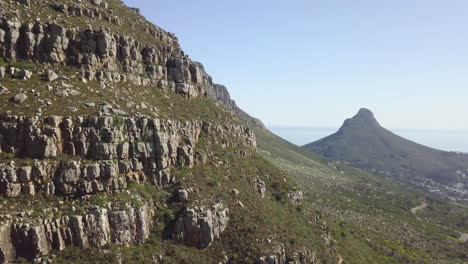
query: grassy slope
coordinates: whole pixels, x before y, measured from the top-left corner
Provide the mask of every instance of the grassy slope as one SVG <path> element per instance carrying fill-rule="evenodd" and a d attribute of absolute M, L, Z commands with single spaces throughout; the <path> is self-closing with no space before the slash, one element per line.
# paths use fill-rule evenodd
<path fill-rule="evenodd" d="M 431 201 L 424 195 L 406 187 L 368 173 L 326 160 L 295 146 L 265 130 L 256 130 L 258 144 L 263 156 L 275 164 L 291 173 L 300 184 L 305 188 L 307 199 L 323 212 L 328 217 L 338 244 L 339 252 L 348 263 L 462 263 L 461 256 L 468 246 L 450 238 L 458 235 L 451 229 L 466 230 L 463 224 L 468 212 L 462 208 L 447 204 L 437 206 L 439 212 L 431 214 L 424 210 L 422 220 L 418 219 L 410 213 L 410 208 L 416 206 L 423 200 Z M 441 225 L 443 219 L 447 219 L 446 214 L 449 210 L 452 222 Z"/>

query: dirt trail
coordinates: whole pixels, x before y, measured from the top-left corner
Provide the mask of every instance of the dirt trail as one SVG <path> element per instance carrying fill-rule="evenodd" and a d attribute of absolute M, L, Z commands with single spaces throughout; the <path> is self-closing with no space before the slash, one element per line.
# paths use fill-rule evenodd
<path fill-rule="evenodd" d="M 421 210 L 427 207 L 428 205 L 424 200 L 421 205 L 415 207 L 410 209 L 411 213 L 414 213 L 412 214 L 416 215 L 417 211 Z"/>

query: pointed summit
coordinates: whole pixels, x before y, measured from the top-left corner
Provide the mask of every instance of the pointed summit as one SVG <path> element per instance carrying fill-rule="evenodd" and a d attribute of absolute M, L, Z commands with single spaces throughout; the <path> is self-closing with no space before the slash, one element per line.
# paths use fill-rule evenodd
<path fill-rule="evenodd" d="M 365 108 L 361 108 L 356 115 L 351 118 L 345 120 L 344 124 L 343 124 L 342 128 L 356 127 L 369 126 L 379 126 L 379 125 L 373 114 L 369 109 Z"/>
<path fill-rule="evenodd" d="M 355 116 L 356 117 L 366 119 L 375 119 L 374 116 L 374 115 L 369 109 L 365 108 L 361 108 Z"/>

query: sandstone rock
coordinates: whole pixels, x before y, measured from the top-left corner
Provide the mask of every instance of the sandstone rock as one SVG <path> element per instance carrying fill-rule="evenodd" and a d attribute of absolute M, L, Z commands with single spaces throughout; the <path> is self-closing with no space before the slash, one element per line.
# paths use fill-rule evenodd
<path fill-rule="evenodd" d="M 28 96 L 24 93 L 20 93 L 16 95 L 12 98 L 11 97 L 11 101 L 17 104 L 21 104 L 25 102 L 28 98 Z"/>
<path fill-rule="evenodd" d="M 81 94 L 82 93 L 76 90 L 72 89 L 69 93 L 69 95 L 73 96 L 77 96 Z"/>
<path fill-rule="evenodd" d="M 224 209 L 222 204 L 214 204 L 211 208 L 199 207 L 192 207 L 185 209 L 181 216 L 177 220 L 174 229 L 174 234 L 177 239 L 187 245 L 199 248 L 207 248 L 214 240 L 220 236 L 227 226 L 229 218 L 229 210 L 226 208 Z"/>
<path fill-rule="evenodd" d="M 273 248 L 273 254 L 272 254 L 268 256 L 260 257 L 258 263 L 261 264 L 280 264 L 287 263 L 286 260 L 286 253 L 285 248 L 283 244 L 281 244 L 276 247 L 277 248 Z"/>
<path fill-rule="evenodd" d="M 18 79 L 25 80 L 29 79 L 31 78 L 33 74 L 32 71 L 28 70 L 22 70 L 20 71 L 19 71 L 17 75 L 18 77 Z"/>
<path fill-rule="evenodd" d="M 9 153 L 17 153 L 26 158 L 37 159 L 45 159 L 65 155 L 76 156 L 78 160 L 59 163 L 52 160 L 32 168 L 31 176 L 24 176 L 21 188 L 15 185 L 18 181 L 18 172 L 21 168 L 0 163 L 0 177 L 5 179 L 4 185 L 0 190 L 0 194 L 17 195 L 19 189 L 21 193 L 32 194 L 32 189 L 49 194 L 57 193 L 66 196 L 79 196 L 101 192 L 113 192 L 125 189 L 129 180 L 158 185 L 168 185 L 175 180 L 170 174 L 170 168 L 178 165 L 185 166 L 193 166 L 195 158 L 194 150 L 200 134 L 205 132 L 207 136 L 215 135 L 237 140 L 242 145 L 250 148 L 252 138 L 250 134 L 245 134 L 245 126 L 230 125 L 216 126 L 198 121 L 176 121 L 131 117 L 120 118 L 104 115 L 97 116 L 66 118 L 57 116 L 39 117 L 18 117 L 0 116 L 0 150 Z M 53 180 L 50 184 L 45 179 Z M 94 160 L 86 163 L 85 160 Z"/>
<path fill-rule="evenodd" d="M 49 70 L 49 72 L 48 70 L 45 76 L 47 81 L 51 82 L 59 78 L 59 76 L 53 71 Z"/>
<path fill-rule="evenodd" d="M 257 179 L 252 183 L 252 184 L 256 190 L 261 196 L 263 199 L 266 193 L 266 185 L 264 181 Z"/>
<path fill-rule="evenodd" d="M 140 14 L 140 9 L 138 8 L 130 8 L 131 10 L 138 14 Z"/>
<path fill-rule="evenodd" d="M 138 208 L 132 207 L 125 210 L 115 211 L 96 207 L 88 209 L 88 212 L 83 215 L 64 216 L 58 219 L 46 218 L 33 224 L 17 222 L 15 223 L 3 222 L 0 228 L 0 255 L 2 258 L 2 262 L 10 263 L 17 258 L 22 257 L 31 260 L 41 258 L 49 254 L 55 250 L 59 251 L 72 246 L 85 248 L 92 247 L 101 247 L 113 243 L 119 245 L 129 245 L 139 243 L 143 243 L 149 236 L 152 225 L 152 218 L 154 211 L 150 206 L 144 204 Z M 25 219 L 21 221 L 29 221 Z"/>
<path fill-rule="evenodd" d="M 8 89 L 5 87 L 1 85 L 0 86 L 0 95 L 4 94 L 8 92 Z"/>
<path fill-rule="evenodd" d="M 189 192 L 186 190 L 178 190 L 177 195 L 178 200 L 181 202 L 187 202 L 189 198 Z"/>
<path fill-rule="evenodd" d="M 17 70 L 17 69 L 13 67 L 9 67 L 7 71 L 8 74 L 12 76 L 14 76 L 16 74 Z"/>
<path fill-rule="evenodd" d="M 102 4 L 102 0 L 91 0 L 91 2 L 95 5 L 100 6 Z"/>
<path fill-rule="evenodd" d="M 284 244 L 280 244 L 272 248 L 272 252 L 270 255 L 261 257 L 257 260 L 259 264 L 281 264 L 285 263 L 292 264 L 298 264 L 319 263 L 317 258 L 315 252 L 310 250 L 306 248 L 301 248 L 297 250 L 299 251 L 293 252 L 286 252 Z"/>
<path fill-rule="evenodd" d="M 303 192 L 301 191 L 296 191 L 294 192 L 289 192 L 287 196 L 291 203 L 296 205 L 301 203 L 302 202 L 304 198 L 303 196 Z"/>
<path fill-rule="evenodd" d="M 109 5 L 107 2 L 102 2 L 101 1 L 100 6 L 106 9 L 110 6 Z"/>
<path fill-rule="evenodd" d="M 69 94 L 66 90 L 62 89 L 58 89 L 54 91 L 54 94 L 59 97 L 68 97 L 69 95 Z"/>

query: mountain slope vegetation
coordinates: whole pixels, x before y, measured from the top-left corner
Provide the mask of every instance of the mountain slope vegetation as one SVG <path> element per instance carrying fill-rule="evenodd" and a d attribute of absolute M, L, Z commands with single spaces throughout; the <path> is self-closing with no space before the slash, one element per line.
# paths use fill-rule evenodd
<path fill-rule="evenodd" d="M 298 182 L 305 192 L 305 200 L 312 204 L 329 224 L 339 252 L 344 261 L 350 263 L 465 263 L 467 244 L 458 240 L 460 231 L 466 233 L 468 229 L 466 222 L 468 211 L 465 205 L 440 199 L 425 192 L 373 174 L 318 156 L 288 142 L 266 130 L 255 129 L 259 151 L 262 156 L 287 172 Z M 430 205 L 415 214 L 411 213 L 411 209 L 420 205 L 424 201 Z"/>

